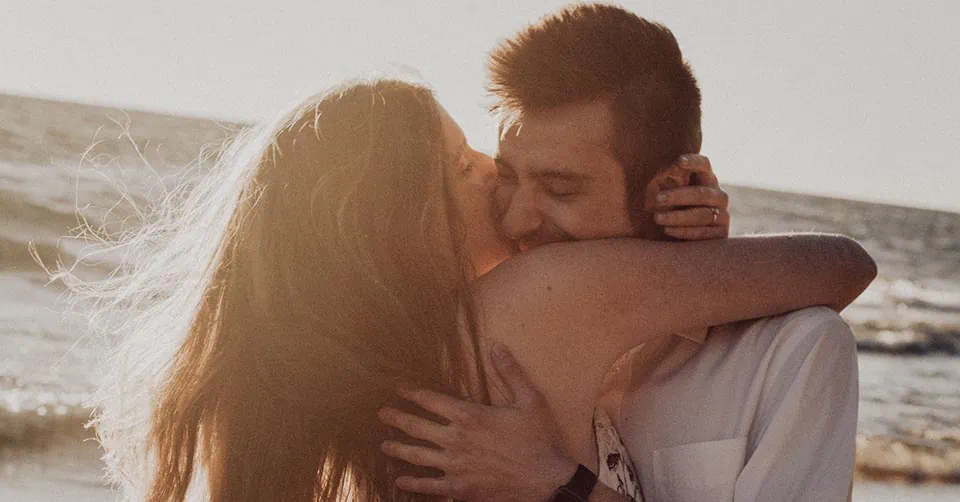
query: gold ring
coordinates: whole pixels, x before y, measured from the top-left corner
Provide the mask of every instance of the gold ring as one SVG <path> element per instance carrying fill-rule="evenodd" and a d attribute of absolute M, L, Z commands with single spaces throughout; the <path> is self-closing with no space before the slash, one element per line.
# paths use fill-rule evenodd
<path fill-rule="evenodd" d="M 719 214 L 719 210 L 716 208 L 711 208 L 712 213 L 713 217 L 713 222 L 715 225 L 718 221 Z"/>

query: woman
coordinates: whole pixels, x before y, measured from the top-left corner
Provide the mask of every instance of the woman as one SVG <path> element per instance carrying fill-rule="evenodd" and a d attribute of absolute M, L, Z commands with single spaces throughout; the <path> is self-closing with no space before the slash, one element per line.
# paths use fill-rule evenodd
<path fill-rule="evenodd" d="M 124 334 L 100 393 L 97 423 L 112 476 L 130 499 L 167 502 L 206 492 L 211 501 L 391 500 L 426 500 L 394 489 L 393 480 L 408 468 L 380 453 L 379 445 L 395 433 L 378 421 L 376 410 L 396 400 L 396 385 L 403 382 L 490 402 L 499 398 L 487 389 L 486 349 L 495 340 L 509 346 L 521 361 L 536 361 L 538 353 L 580 362 L 578 384 L 563 380 L 556 368 L 534 363 L 527 368 L 553 406 L 586 411 L 559 425 L 583 462 L 589 462 L 594 391 L 617 356 L 652 335 L 782 312 L 813 304 L 846 305 L 869 281 L 871 261 L 852 240 L 822 236 L 738 239 L 681 245 L 619 240 L 548 245 L 505 262 L 471 286 L 471 279 L 508 257 L 511 249 L 499 239 L 483 198 L 465 188 L 477 169 L 492 170 L 491 160 L 463 145 L 462 134 L 426 88 L 394 80 L 348 85 L 306 101 L 274 126 L 244 137 L 218 163 L 219 168 L 160 219 L 126 242 L 135 267 L 100 291 L 107 329 Z M 680 260 L 704 263 L 696 276 L 677 271 L 669 282 L 642 284 L 657 268 Z M 727 295 L 724 309 L 688 309 L 716 295 L 705 283 Z M 793 286 L 790 295 L 760 280 L 774 271 Z M 606 325 L 601 344 L 585 326 Z M 844 270 L 856 270 L 854 280 L 838 280 Z M 565 305 L 578 300 L 575 316 Z M 544 283 L 546 269 L 558 280 Z"/>

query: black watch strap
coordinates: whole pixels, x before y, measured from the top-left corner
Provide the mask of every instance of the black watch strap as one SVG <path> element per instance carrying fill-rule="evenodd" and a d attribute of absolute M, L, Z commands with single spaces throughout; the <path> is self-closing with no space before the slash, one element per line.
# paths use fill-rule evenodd
<path fill-rule="evenodd" d="M 550 500 L 552 502 L 587 502 L 597 482 L 597 476 L 591 471 L 581 464 L 580 464 L 570 481 L 556 490 Z"/>

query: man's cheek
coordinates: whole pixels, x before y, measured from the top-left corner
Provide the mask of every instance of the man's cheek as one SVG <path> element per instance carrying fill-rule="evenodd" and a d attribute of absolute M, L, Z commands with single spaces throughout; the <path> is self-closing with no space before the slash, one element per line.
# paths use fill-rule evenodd
<path fill-rule="evenodd" d="M 553 219 L 558 235 L 564 239 L 561 240 L 583 240 L 597 238 L 596 226 L 596 222 L 593 215 L 577 210 L 576 207 L 569 206 L 554 212 L 555 216 Z M 590 221 L 594 221 L 593 225 Z"/>

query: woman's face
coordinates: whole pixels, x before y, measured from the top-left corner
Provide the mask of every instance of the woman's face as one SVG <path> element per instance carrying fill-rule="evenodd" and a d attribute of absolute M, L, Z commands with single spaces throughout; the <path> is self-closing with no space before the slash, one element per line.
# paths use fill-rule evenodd
<path fill-rule="evenodd" d="M 497 180 L 497 171 L 492 158 L 471 148 L 467 142 L 462 129 L 441 106 L 441 119 L 446 142 L 450 157 L 455 160 L 447 164 L 445 176 L 449 179 L 453 198 L 466 230 L 466 238 L 464 249 L 478 276 L 484 274 L 513 254 L 511 243 L 499 233 L 494 214 L 494 196 Z"/>

